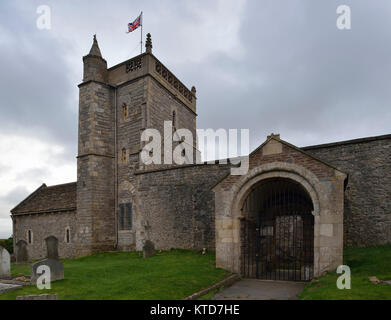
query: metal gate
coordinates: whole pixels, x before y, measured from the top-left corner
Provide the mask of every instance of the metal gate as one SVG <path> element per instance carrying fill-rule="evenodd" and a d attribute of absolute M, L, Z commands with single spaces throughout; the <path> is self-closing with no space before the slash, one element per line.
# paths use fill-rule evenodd
<path fill-rule="evenodd" d="M 245 200 L 242 210 L 241 233 L 241 261 L 242 275 L 246 277 L 273 280 L 309 281 L 313 276 L 314 229 L 313 204 L 305 189 L 300 184 L 288 179 L 275 179 L 264 181 L 253 189 Z"/>

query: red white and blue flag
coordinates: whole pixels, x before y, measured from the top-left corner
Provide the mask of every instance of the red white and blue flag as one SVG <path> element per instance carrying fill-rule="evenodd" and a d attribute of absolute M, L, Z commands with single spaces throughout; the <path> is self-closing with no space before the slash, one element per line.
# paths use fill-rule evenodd
<path fill-rule="evenodd" d="M 141 13 L 136 20 L 133 21 L 133 23 L 129 23 L 128 26 L 128 33 L 132 32 L 141 26 L 142 26 L 142 13 Z"/>

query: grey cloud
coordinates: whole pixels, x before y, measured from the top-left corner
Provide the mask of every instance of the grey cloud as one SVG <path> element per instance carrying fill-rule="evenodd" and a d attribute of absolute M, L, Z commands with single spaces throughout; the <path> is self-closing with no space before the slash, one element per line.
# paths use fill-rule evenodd
<path fill-rule="evenodd" d="M 0 201 L 2 204 L 13 205 L 15 206 L 28 196 L 30 193 L 28 189 L 26 187 L 22 186 L 17 186 L 5 195 L 0 195 Z"/>
<path fill-rule="evenodd" d="M 0 76 L 0 84 L 2 88 L 0 106 L 1 114 L 0 121 L 1 131 L 8 134 L 31 135 L 52 143 L 58 143 L 67 148 L 67 154 L 71 154 L 74 160 L 77 129 L 77 105 L 74 99 L 75 83 L 70 83 L 67 75 L 70 71 L 66 61 L 67 47 L 60 40 L 52 38 L 50 33 L 38 30 L 35 26 L 35 7 L 26 4 L 26 10 L 30 7 L 30 14 L 17 9 L 12 5 L 3 5 L 0 11 L 0 19 L 2 23 L 2 30 L 6 40 L 0 43 L 1 56 L 0 65 L 2 72 Z M 26 26 L 34 26 L 27 31 Z M 14 21 L 19 21 L 18 25 Z"/>
<path fill-rule="evenodd" d="M 47 169 L 45 168 L 34 168 L 36 169 L 31 169 L 22 171 L 18 173 L 17 174 L 15 180 L 23 179 L 25 180 L 32 181 L 36 181 L 42 179 L 47 173 Z"/>
<path fill-rule="evenodd" d="M 336 11 L 339 1 L 316 2 L 312 1 L 249 1 L 241 28 L 242 40 L 245 57 L 237 61 L 223 55 L 212 57 L 202 62 L 202 68 L 189 68 L 185 71 L 189 78 L 199 81 L 199 125 L 219 127 L 249 127 L 252 132 L 252 147 L 264 140 L 268 133 L 279 131 L 285 139 L 300 145 L 381 134 L 390 133 L 391 110 L 389 106 L 391 91 L 387 89 L 389 85 L 391 46 L 385 39 L 390 39 L 390 4 L 381 0 L 382 10 L 372 8 L 369 2 L 347 2 L 352 7 L 352 31 L 341 31 L 336 28 Z M 219 73 L 228 73 L 229 77 L 238 80 L 239 84 L 232 84 L 215 76 Z"/>

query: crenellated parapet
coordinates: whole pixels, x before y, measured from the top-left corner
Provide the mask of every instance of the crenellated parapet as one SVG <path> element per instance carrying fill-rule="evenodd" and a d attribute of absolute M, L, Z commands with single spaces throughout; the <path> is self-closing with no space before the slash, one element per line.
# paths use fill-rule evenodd
<path fill-rule="evenodd" d="M 175 97 L 188 107 L 192 112 L 196 113 L 196 91 L 194 87 L 190 90 L 166 67 L 152 54 L 152 42 L 149 34 L 147 37 L 146 48 L 146 52 L 133 58 L 119 64 L 108 69 L 108 82 L 113 85 L 118 86 L 126 85 L 129 81 L 134 81 L 141 77 L 150 76 L 154 78 L 157 81 Z"/>

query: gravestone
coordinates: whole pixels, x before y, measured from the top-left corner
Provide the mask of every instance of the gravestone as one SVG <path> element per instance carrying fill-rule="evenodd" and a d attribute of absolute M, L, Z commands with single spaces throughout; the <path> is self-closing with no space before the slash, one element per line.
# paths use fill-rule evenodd
<path fill-rule="evenodd" d="M 0 246 L 0 279 L 6 279 L 10 277 L 10 255 L 6 249 Z"/>
<path fill-rule="evenodd" d="M 45 266 L 49 267 L 50 271 L 50 282 L 52 282 L 65 279 L 64 278 L 64 266 L 62 262 L 58 260 L 52 259 L 46 259 L 44 260 L 36 263 L 32 265 L 31 266 L 31 283 L 35 285 L 37 281 L 38 278 L 44 274 L 44 272 L 43 272 L 39 274 L 37 272 L 38 267 L 45 265 Z"/>
<path fill-rule="evenodd" d="M 16 244 L 16 262 L 27 262 L 28 260 L 27 242 L 23 240 L 19 240 Z"/>
<path fill-rule="evenodd" d="M 47 258 L 50 259 L 58 260 L 59 256 L 58 255 L 58 240 L 57 238 L 53 236 L 50 236 L 45 239 L 47 250 Z"/>
<path fill-rule="evenodd" d="M 151 257 L 155 255 L 155 248 L 153 242 L 149 240 L 147 240 L 144 245 L 143 248 L 143 254 L 144 258 L 146 258 Z"/>

